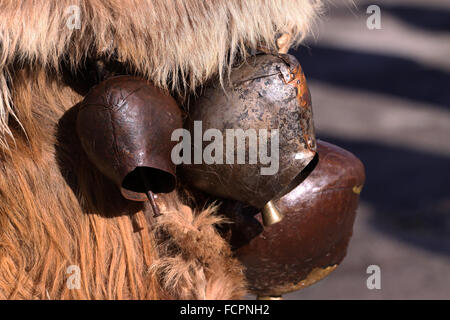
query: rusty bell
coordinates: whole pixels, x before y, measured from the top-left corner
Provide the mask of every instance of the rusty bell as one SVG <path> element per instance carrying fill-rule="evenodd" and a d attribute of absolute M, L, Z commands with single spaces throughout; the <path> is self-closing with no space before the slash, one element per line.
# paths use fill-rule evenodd
<path fill-rule="evenodd" d="M 244 64 L 232 70 L 229 83 L 223 87 L 219 84 L 209 86 L 189 107 L 189 114 L 185 127 L 192 132 L 200 120 L 204 130 L 217 129 L 225 136 L 230 129 L 247 132 L 265 130 L 278 133 L 278 171 L 271 175 L 261 175 L 261 168 L 265 166 L 261 161 L 241 163 L 227 161 L 222 164 L 208 164 L 204 163 L 184 164 L 180 167 L 180 172 L 186 182 L 196 188 L 209 194 L 224 198 L 237 200 L 263 210 L 264 225 L 268 225 L 281 221 L 282 214 L 271 200 L 279 198 L 297 186 L 301 172 L 315 156 L 316 146 L 310 95 L 302 69 L 295 57 L 288 55 L 258 55 L 248 59 Z M 227 139 L 223 139 L 223 150 L 227 150 L 227 157 L 231 153 L 235 159 L 241 151 L 243 144 L 231 142 Z M 250 144 L 249 140 L 244 142 L 247 160 L 252 156 L 251 152 L 257 152 Z M 268 134 L 268 143 L 273 143 L 271 134 Z"/>

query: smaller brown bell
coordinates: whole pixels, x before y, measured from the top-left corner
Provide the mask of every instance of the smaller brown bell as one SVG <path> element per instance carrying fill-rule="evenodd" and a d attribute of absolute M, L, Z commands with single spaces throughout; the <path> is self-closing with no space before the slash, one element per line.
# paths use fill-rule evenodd
<path fill-rule="evenodd" d="M 91 89 L 80 106 L 77 122 L 77 132 L 83 148 L 91 162 L 106 176 L 114 182 L 126 199 L 137 201 L 144 201 L 148 199 L 154 204 L 153 193 L 167 193 L 172 191 L 176 185 L 175 167 L 170 156 L 174 144 L 171 140 L 172 131 L 182 126 L 181 113 L 175 101 L 172 97 L 144 79 L 130 76 L 118 76 L 109 78 Z"/>

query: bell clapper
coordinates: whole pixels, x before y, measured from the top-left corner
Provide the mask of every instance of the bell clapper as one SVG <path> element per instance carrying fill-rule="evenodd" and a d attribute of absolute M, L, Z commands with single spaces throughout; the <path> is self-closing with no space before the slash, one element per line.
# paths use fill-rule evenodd
<path fill-rule="evenodd" d="M 276 207 L 272 201 L 269 201 L 264 207 L 261 211 L 262 215 L 262 218 L 264 226 L 269 226 L 279 222 L 284 218 L 284 216 Z"/>
<path fill-rule="evenodd" d="M 156 203 L 154 198 L 154 194 L 149 190 L 145 192 L 149 200 L 154 213 L 154 217 L 158 217 L 162 215 L 160 212 L 158 207 Z"/>
<path fill-rule="evenodd" d="M 141 170 L 141 178 L 144 184 L 145 189 L 145 193 L 147 197 L 150 202 L 152 209 L 153 209 L 154 217 L 158 217 L 162 215 L 161 214 L 157 205 L 155 199 L 153 192 L 150 190 L 149 183 L 145 175 Z"/>

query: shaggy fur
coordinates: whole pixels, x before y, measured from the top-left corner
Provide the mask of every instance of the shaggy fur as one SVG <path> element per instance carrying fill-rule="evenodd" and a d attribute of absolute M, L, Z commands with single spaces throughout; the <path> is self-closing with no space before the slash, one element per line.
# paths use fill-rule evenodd
<path fill-rule="evenodd" d="M 155 221 L 146 205 L 131 203 L 123 199 L 110 181 L 104 178 L 89 162 L 80 147 L 74 128 L 77 105 L 84 97 L 63 76 L 61 65 L 66 63 L 74 73 L 89 58 L 115 59 L 125 65 L 129 72 L 145 77 L 161 87 L 182 95 L 195 89 L 213 76 L 222 76 L 238 54 L 245 57 L 247 48 L 262 46 L 275 49 L 275 39 L 280 33 L 291 32 L 295 46 L 307 32 L 319 6 L 316 0 L 251 0 L 239 1 L 217 0 L 132 0 L 128 1 L 110 0 L 34 0 L 0 0 L 0 190 L 0 298 L 64 299 L 68 298 L 91 299 L 116 298 L 221 299 L 240 298 L 244 293 L 244 282 L 240 265 L 233 257 L 228 246 L 215 230 L 214 225 L 220 221 L 210 208 L 196 212 L 185 206 L 175 193 L 159 196 L 158 201 L 164 215 Z M 69 5 L 78 5 L 81 9 L 81 29 L 70 30 L 66 25 Z M 81 268 L 81 289 L 68 289 L 66 282 L 69 276 L 66 271 L 71 264 Z"/>

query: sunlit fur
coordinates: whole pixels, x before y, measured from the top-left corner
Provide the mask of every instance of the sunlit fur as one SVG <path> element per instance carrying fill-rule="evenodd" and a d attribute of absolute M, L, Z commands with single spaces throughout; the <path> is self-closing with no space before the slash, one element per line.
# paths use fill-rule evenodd
<path fill-rule="evenodd" d="M 113 184 L 105 178 L 89 163 L 80 147 L 75 133 L 73 113 L 83 97 L 64 81 L 59 68 L 63 60 L 75 71 L 87 57 L 113 57 L 128 67 L 130 73 L 136 73 L 173 92 L 189 92 L 216 75 L 223 75 L 237 54 L 245 56 L 245 48 L 255 48 L 260 45 L 275 49 L 275 38 L 282 32 L 292 32 L 295 46 L 307 33 L 319 6 L 316 0 L 250 0 L 240 1 L 218 0 L 91 0 L 87 1 L 73 0 L 0 0 L 0 275 L 0 298 L 64 299 L 69 298 L 91 299 L 116 298 L 221 299 L 240 298 L 246 292 L 240 264 L 233 258 L 228 246 L 215 230 L 214 225 L 220 221 L 211 208 L 195 211 L 183 205 L 175 193 L 158 197 L 158 202 L 165 214 L 155 223 L 146 204 L 134 204 L 123 200 Z M 70 275 L 65 272 L 71 264 L 81 268 L 81 289 L 69 289 L 67 285 Z M 66 11 L 73 4 L 81 8 L 81 29 L 70 29 L 65 25 L 71 13 Z"/>

